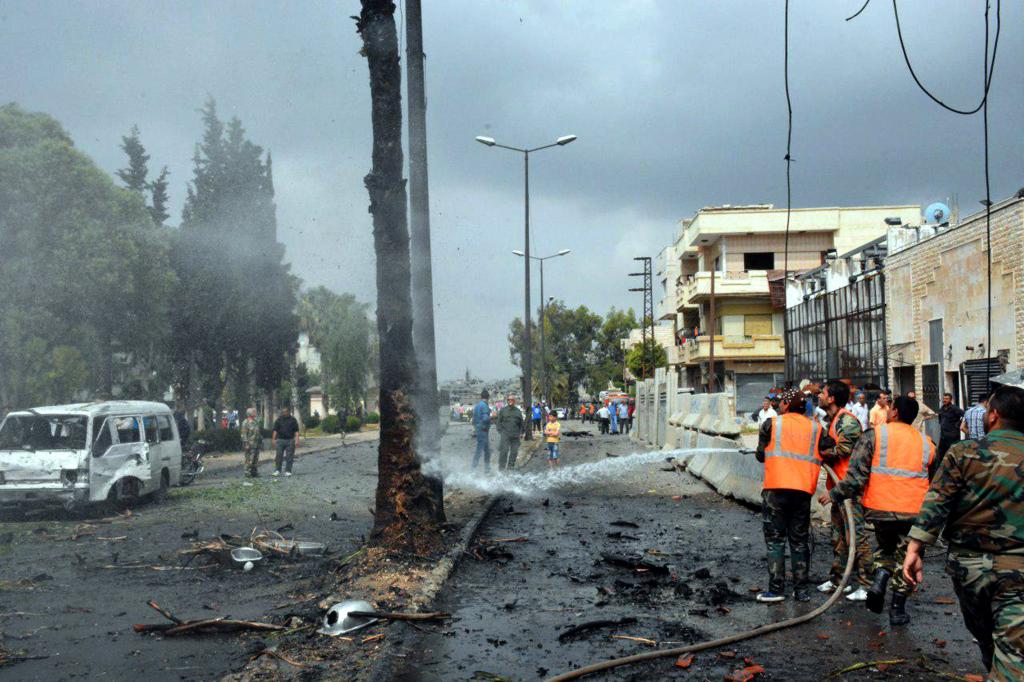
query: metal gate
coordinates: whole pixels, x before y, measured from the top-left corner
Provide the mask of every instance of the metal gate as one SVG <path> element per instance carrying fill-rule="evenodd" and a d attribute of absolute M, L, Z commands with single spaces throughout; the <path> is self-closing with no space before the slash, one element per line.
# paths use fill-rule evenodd
<path fill-rule="evenodd" d="M 962 363 L 960 367 L 963 387 L 963 394 L 965 398 L 965 405 L 973 405 L 977 400 L 979 396 L 983 395 L 988 391 L 989 377 L 998 375 L 1003 371 L 1002 366 L 997 358 L 983 359 L 968 360 Z"/>
<path fill-rule="evenodd" d="M 941 402 L 940 398 L 941 394 L 939 365 L 935 364 L 930 364 L 922 366 L 922 385 L 923 393 L 922 398 L 924 403 L 929 407 L 937 411 L 940 407 Z"/>
<path fill-rule="evenodd" d="M 759 411 L 763 400 L 772 387 L 780 386 L 783 381 L 782 375 L 773 373 L 765 374 L 746 374 L 736 373 L 735 378 L 735 397 L 736 415 L 742 417 L 749 416 L 750 413 Z"/>

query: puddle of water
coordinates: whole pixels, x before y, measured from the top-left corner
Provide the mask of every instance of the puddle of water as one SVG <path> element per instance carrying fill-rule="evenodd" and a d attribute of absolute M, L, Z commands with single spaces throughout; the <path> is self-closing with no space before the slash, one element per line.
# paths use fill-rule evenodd
<path fill-rule="evenodd" d="M 571 466 L 563 466 L 545 471 L 525 473 L 493 471 L 489 474 L 472 470 L 466 460 L 442 457 L 427 461 L 424 472 L 443 476 L 446 486 L 477 491 L 489 494 L 505 493 L 523 497 L 535 497 L 547 492 L 582 484 L 613 480 L 642 465 L 688 454 L 729 452 L 734 450 L 720 448 L 694 448 L 690 449 L 664 450 L 637 453 Z"/>

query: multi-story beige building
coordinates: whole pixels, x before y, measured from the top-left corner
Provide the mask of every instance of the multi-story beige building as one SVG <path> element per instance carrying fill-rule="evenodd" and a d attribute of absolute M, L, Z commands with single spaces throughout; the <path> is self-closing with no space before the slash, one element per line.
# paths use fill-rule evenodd
<path fill-rule="evenodd" d="M 1020 193 L 991 207 L 991 307 L 992 311 L 991 350 L 987 338 L 989 303 L 985 211 L 980 211 L 951 226 L 901 227 L 890 231 L 885 265 L 887 313 L 886 317 L 890 384 L 896 391 L 918 390 L 925 403 L 936 409 L 944 392 L 950 392 L 964 406 L 987 384 L 988 373 L 1024 368 L 1024 198 Z"/>
<path fill-rule="evenodd" d="M 713 340 L 717 390 L 724 390 L 737 396 L 737 410 L 741 412 L 760 401 L 768 388 L 783 381 L 785 357 L 783 338 L 785 299 L 783 271 L 800 272 L 822 266 L 829 254 L 849 252 L 886 234 L 886 219 L 898 218 L 906 225 L 920 225 L 919 205 L 863 207 L 795 209 L 791 211 L 787 262 L 786 235 L 786 210 L 767 205 L 708 207 L 681 221 L 672 249 L 679 262 L 675 296 L 675 350 L 669 354 L 670 364 L 678 374 L 680 384 L 701 392 L 708 384 Z M 714 277 L 714 315 L 711 301 L 712 279 Z"/>

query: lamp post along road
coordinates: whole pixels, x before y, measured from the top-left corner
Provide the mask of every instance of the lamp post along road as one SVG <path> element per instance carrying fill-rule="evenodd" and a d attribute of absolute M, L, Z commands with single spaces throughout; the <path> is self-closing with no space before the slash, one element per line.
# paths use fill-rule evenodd
<path fill-rule="evenodd" d="M 569 249 L 564 249 L 556 253 L 543 257 L 530 256 L 527 260 L 527 265 L 530 259 L 540 262 L 540 290 L 541 308 L 540 331 L 541 377 L 541 381 L 542 399 L 549 400 L 549 389 L 547 378 L 545 343 L 546 306 L 550 301 L 544 297 L 544 261 L 549 259 L 568 255 L 572 251 Z M 518 250 L 513 250 L 513 254 L 525 258 L 525 253 Z"/>
<path fill-rule="evenodd" d="M 525 215 L 524 242 L 524 315 L 523 399 L 524 403 L 532 403 L 532 367 L 530 299 L 530 229 L 529 222 L 530 218 L 529 199 L 529 157 L 531 153 L 557 146 L 566 146 L 577 139 L 575 135 L 560 136 L 554 143 L 533 148 L 518 148 L 497 143 L 493 138 L 482 136 L 476 136 L 476 141 L 490 147 L 497 147 L 524 154 L 524 211 Z M 532 431 L 528 428 L 524 436 L 527 441 L 532 439 Z"/>

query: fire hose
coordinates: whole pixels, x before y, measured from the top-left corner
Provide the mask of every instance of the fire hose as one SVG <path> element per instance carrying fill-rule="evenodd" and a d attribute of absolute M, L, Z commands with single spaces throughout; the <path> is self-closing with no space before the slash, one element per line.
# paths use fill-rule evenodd
<path fill-rule="evenodd" d="M 843 514 L 847 537 L 848 553 L 845 569 L 840 583 L 826 602 L 808 613 L 783 621 L 767 624 L 754 629 L 717 639 L 676 648 L 657 650 L 620 658 L 607 660 L 586 666 L 549 678 L 546 682 L 562 682 L 618 667 L 666 657 L 674 657 L 715 648 L 754 638 L 809 622 L 831 608 L 843 595 L 843 591 L 850 578 L 855 561 L 856 544 L 855 527 L 852 517 L 853 512 L 851 500 L 846 499 L 843 504 Z M 836 484 L 839 480 L 829 466 L 822 465 L 830 479 Z"/>

